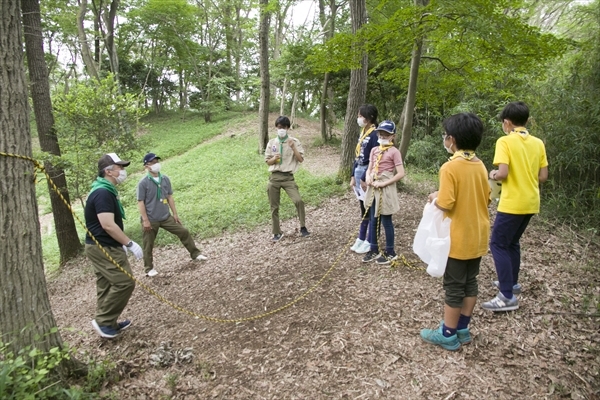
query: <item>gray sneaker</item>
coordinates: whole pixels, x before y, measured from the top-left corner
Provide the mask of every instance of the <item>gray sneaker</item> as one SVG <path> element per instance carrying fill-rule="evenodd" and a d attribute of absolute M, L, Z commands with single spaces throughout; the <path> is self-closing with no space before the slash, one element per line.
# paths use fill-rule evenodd
<path fill-rule="evenodd" d="M 521 284 L 517 283 L 514 285 L 513 286 L 513 294 L 521 294 L 522 290 Z M 493 286 L 494 286 L 499 289 L 500 289 L 500 286 L 499 281 L 493 281 Z"/>
<path fill-rule="evenodd" d="M 507 299 L 500 291 L 496 297 L 489 301 L 482 304 L 482 308 L 492 311 L 496 312 L 509 311 L 517 310 L 519 308 L 518 301 L 517 297 L 513 295 L 513 299 Z"/>

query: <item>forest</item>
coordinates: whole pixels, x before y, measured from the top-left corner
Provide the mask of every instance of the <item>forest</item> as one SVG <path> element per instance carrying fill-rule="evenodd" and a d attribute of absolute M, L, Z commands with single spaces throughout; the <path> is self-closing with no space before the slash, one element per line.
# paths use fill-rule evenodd
<path fill-rule="evenodd" d="M 73 356 L 63 339 L 83 349 L 95 341 L 58 330 L 62 323 L 79 327 L 67 313 L 70 301 L 50 296 L 69 287 L 84 299 L 86 291 L 73 288 L 80 278 L 72 269 L 81 263 L 89 276 L 91 268 L 82 257 L 82 228 L 78 225 L 99 157 L 111 151 L 132 162 L 133 175 L 141 171 L 140 159 L 151 150 L 171 161 L 171 173 L 190 179 L 180 184 L 183 214 L 197 237 L 227 265 L 230 261 L 220 247 L 225 236 L 252 254 L 254 246 L 241 232 L 260 230 L 268 213 L 261 186 L 266 174 L 261 158 L 277 115 L 289 115 L 295 132 L 316 155 L 301 174 L 315 221 L 328 225 L 319 210 L 335 198 L 344 198 L 359 131 L 356 120 L 358 106 L 367 103 L 378 107 L 380 120 L 393 120 L 398 127 L 397 142 L 408 172 L 408 182 L 399 185 L 411 202 L 435 186 L 435 176 L 447 157 L 442 147 L 443 119 L 460 112 L 474 112 L 484 123 L 484 140 L 476 153 L 491 170 L 496 140 L 503 134 L 498 114 L 509 101 L 526 101 L 531 111 L 528 130 L 545 143 L 549 165 L 549 180 L 541 186 L 541 224 L 534 231 L 541 235 L 568 232 L 571 238 L 559 246 L 565 253 L 540 255 L 546 247 L 535 240 L 527 244 L 537 253 L 529 262 L 564 264 L 573 277 L 583 267 L 580 278 L 566 278 L 565 288 L 586 283 L 567 299 L 561 298 L 556 313 L 593 314 L 583 325 L 591 368 L 573 372 L 585 385 L 581 388 L 562 375 L 533 386 L 522 383 L 522 395 L 540 395 L 550 385 L 550 394 L 589 398 L 599 394 L 597 318 L 599 308 L 598 275 L 592 249 L 597 247 L 600 222 L 600 1 L 592 0 L 256 0 L 6 0 L 0 7 L 0 173 L 7 178 L 2 184 L 1 224 L 4 228 L 0 273 L 1 294 L 0 398 L 72 398 L 100 393 L 103 381 L 119 382 L 112 374 L 144 373 L 135 366 L 144 350 L 141 344 L 122 365 L 109 368 L 98 353 Z M 294 397 L 293 391 L 267 391 L 250 384 L 246 396 L 237 392 L 242 386 L 215 379 L 218 354 L 208 362 L 216 336 L 230 334 L 245 342 L 257 326 L 243 325 L 246 333 L 212 329 L 203 343 L 205 361 L 195 363 L 195 372 L 203 377 L 202 390 L 218 398 Z M 181 389 L 185 373 L 171 366 L 161 390 L 117 388 L 128 396 L 160 394 L 171 399 L 193 396 L 193 388 Z M 233 313 L 253 313 L 238 300 L 261 289 L 256 279 L 220 300 L 208 295 L 206 308 L 217 315 L 230 306 Z M 291 276 L 286 290 L 273 289 L 281 298 L 292 299 L 323 275 L 323 265 L 311 262 L 308 273 Z M 433 389 L 436 380 L 418 386 L 412 373 L 412 398 L 460 393 Z M 170 339 L 182 348 L 195 328 L 182 321 L 183 331 L 159 340 L 163 354 Z M 328 250 L 300 244 L 289 250 L 300 261 L 304 252 L 314 250 L 330 265 L 336 258 Z M 209 152 L 229 177 L 244 169 L 238 178 L 218 189 Z M 359 392 L 370 398 L 401 395 L 384 382 L 375 392 L 362 386 Z M 463 394 L 487 397 L 495 390 L 490 382 L 479 389 L 470 379 Z M 530 277 L 533 288 L 541 289 L 555 272 L 545 267 Z M 298 346 L 306 332 L 294 325 L 293 314 L 275 323 L 282 330 L 293 328 Z M 60 377 L 79 373 L 80 385 L 52 384 L 55 369 Z M 129 215 L 137 215 L 130 182 L 122 199 Z M 315 398 L 332 396 L 307 382 L 300 393 Z M 173 280 L 180 301 L 186 302 L 186 282 Z M 535 310 L 521 318 L 554 326 Z M 349 386 L 332 387 L 333 397 L 353 396 Z M 338 220 L 333 240 L 354 228 Z M 261 281 L 286 285 L 285 279 L 271 282 L 267 270 L 255 270 Z M 136 216 L 126 222 L 125 230 L 139 236 Z M 223 274 L 234 281 L 245 283 L 243 274 L 229 269 Z M 322 309 L 336 327 L 344 326 L 332 309 Z M 206 279 L 216 286 L 226 285 L 213 270 Z M 325 333 L 331 355 L 343 354 Z M 460 362 L 480 362 L 477 349 Z M 196 205 L 198 195 L 211 192 L 214 198 Z M 226 368 L 250 371 L 253 360 L 244 366 L 220 365 Z M 283 216 L 292 217 L 294 207 L 284 202 Z M 256 268 L 272 261 L 256 254 Z M 173 242 L 161 237 L 158 243 L 168 249 Z M 228 356 L 252 347 L 229 348 Z M 268 356 L 257 350 L 263 360 L 254 366 L 261 369 Z M 363 283 L 378 286 L 378 280 L 369 276 Z M 341 297 L 335 286 L 323 292 Z M 573 354 L 560 358 L 571 367 Z M 156 331 L 141 334 L 150 342 Z M 415 229 L 411 215 L 405 228 Z M 320 309 L 327 301 L 309 303 Z M 105 350 L 115 358 L 115 345 Z M 274 361 L 283 364 L 284 350 Z M 44 216 L 51 219 L 46 234 Z M 550 286 L 545 298 L 552 303 Z M 225 145 L 232 154 L 220 152 Z M 232 378 L 236 373 L 220 370 Z"/>

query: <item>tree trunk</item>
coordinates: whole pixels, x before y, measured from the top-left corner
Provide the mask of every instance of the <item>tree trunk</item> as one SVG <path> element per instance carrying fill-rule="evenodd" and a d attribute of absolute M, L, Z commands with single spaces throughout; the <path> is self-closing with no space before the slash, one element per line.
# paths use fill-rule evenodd
<path fill-rule="evenodd" d="M 30 84 L 36 123 L 41 150 L 56 156 L 61 156 L 59 144 L 54 127 L 54 122 L 46 62 L 44 56 L 40 9 L 38 0 L 22 0 L 22 8 L 26 50 Z M 61 264 L 75 257 L 82 248 L 71 211 L 48 182 L 49 193 L 52 207 L 55 228 L 59 247 Z M 54 167 L 50 162 L 46 162 L 44 166 L 65 199 L 70 205 L 70 201 L 65 174 L 62 168 Z"/>
<path fill-rule="evenodd" d="M 322 139 L 326 144 L 331 138 L 332 127 L 328 127 L 328 122 L 333 119 L 331 115 L 332 111 L 332 104 L 328 101 L 330 89 L 328 85 L 329 81 L 329 73 L 326 71 L 323 80 L 320 103 L 320 127 Z M 329 20 L 326 18 L 325 11 L 324 0 L 319 0 L 319 13 L 321 25 L 324 32 L 323 41 L 325 43 L 334 36 L 335 22 L 335 18 L 337 11 L 337 5 L 335 0 L 330 0 L 329 3 L 331 14 Z"/>
<path fill-rule="evenodd" d="M 3 335 L 3 341 L 11 343 L 12 348 L 18 350 L 30 344 L 47 351 L 53 347 L 62 347 L 62 340 L 58 332 L 51 333 L 51 328 L 56 327 L 48 296 L 44 273 L 39 222 L 33 177 L 34 167 L 30 161 L 0 155 L 0 190 L 2 197 L 0 204 L 0 225 L 2 229 L 0 245 L 0 308 L 2 315 L 0 319 L 0 331 Z M 5 0 L 0 3 L 0 36 L 2 43 L 0 47 L 0 86 L 2 93 L 0 105 L 0 151 L 31 157 L 32 153 L 28 113 L 28 100 L 24 70 L 19 0 Z M 36 341 L 38 335 L 44 339 Z"/>
<path fill-rule="evenodd" d="M 99 76 L 97 67 L 91 53 L 90 48 L 88 44 L 84 26 L 84 21 L 87 10 L 87 0 L 79 0 L 80 7 L 77 14 L 77 18 L 78 38 L 80 43 L 82 59 L 86 67 L 86 69 L 90 77 L 94 78 L 99 81 Z"/>
<path fill-rule="evenodd" d="M 106 48 L 108 55 L 111 71 L 114 75 L 115 83 L 116 81 L 118 86 L 120 89 L 119 76 L 119 64 L 117 50 L 114 38 L 115 38 L 115 28 L 114 28 L 117 10 L 121 1 L 117 0 L 112 0 L 107 14 L 103 9 L 101 9 L 104 25 L 106 27 L 105 42 Z"/>
<path fill-rule="evenodd" d="M 416 95 L 419 69 L 424 38 L 422 36 L 417 38 L 413 48 L 411 62 L 408 88 L 406 102 L 403 111 L 402 137 L 401 138 L 399 149 L 403 160 L 407 159 L 406 158 L 408 148 L 412 135 L 412 130 L 414 110 L 416 102 Z M 429 0 L 415 0 L 415 5 L 420 6 L 426 6 L 429 2 Z"/>
<path fill-rule="evenodd" d="M 351 70 L 350 86 L 345 117 L 344 130 L 342 141 L 342 152 L 340 162 L 340 168 L 338 174 L 343 178 L 349 178 L 351 167 L 355 157 L 355 149 L 359 133 L 359 128 L 355 121 L 359 106 L 365 103 L 367 83 L 367 54 L 362 51 L 356 51 L 355 57 L 361 57 L 361 68 Z M 350 1 L 350 5 L 352 25 L 352 31 L 355 35 L 366 21 L 367 16 L 365 0 L 358 0 L 354 1 Z"/>
<path fill-rule="evenodd" d="M 267 145 L 269 137 L 268 134 L 268 121 L 269 113 L 270 91 L 269 62 L 269 48 L 268 41 L 269 31 L 270 13 L 268 7 L 269 0 L 260 0 L 260 17 L 259 32 L 260 54 L 260 65 L 261 87 L 259 110 L 259 154 L 263 154 Z"/>

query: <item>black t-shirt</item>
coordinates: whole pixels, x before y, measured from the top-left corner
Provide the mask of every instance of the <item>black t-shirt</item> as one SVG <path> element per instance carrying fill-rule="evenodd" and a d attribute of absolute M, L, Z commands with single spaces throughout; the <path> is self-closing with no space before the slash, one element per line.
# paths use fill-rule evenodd
<path fill-rule="evenodd" d="M 89 196 L 86 203 L 84 214 L 87 228 L 91 232 L 101 245 L 111 247 L 121 247 L 122 245 L 108 234 L 102 227 L 98 218 L 97 214 L 104 213 L 113 213 L 115 222 L 123 231 L 123 223 L 116 196 L 106 189 L 100 188 L 92 192 Z M 96 244 L 86 232 L 85 244 Z"/>

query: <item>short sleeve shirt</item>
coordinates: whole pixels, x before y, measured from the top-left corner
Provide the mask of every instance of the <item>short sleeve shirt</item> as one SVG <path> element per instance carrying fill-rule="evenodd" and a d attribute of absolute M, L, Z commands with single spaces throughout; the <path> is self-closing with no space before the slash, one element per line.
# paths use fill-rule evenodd
<path fill-rule="evenodd" d="M 490 226 L 488 207 L 491 191 L 487 177 L 487 170 L 481 161 L 475 162 L 466 160 L 462 158 L 457 158 L 442 165 L 439 172 L 440 180 L 440 185 L 436 202 L 441 207 L 448 210 L 444 216 L 451 218 L 450 231 L 451 245 L 449 257 L 461 260 L 467 260 L 487 255 Z"/>
<path fill-rule="evenodd" d="M 509 168 L 509 174 L 502 183 L 502 189 L 498 207 L 498 211 L 511 214 L 534 214 L 539 213 L 540 205 L 539 180 L 539 172 L 541 168 L 548 166 L 545 147 L 541 140 L 526 133 L 511 132 L 511 133 L 497 140 L 493 165 L 507 164 Z"/>
<path fill-rule="evenodd" d="M 105 213 L 110 213 L 114 214 L 114 221 L 123 231 L 123 222 L 116 196 L 105 188 L 98 188 L 89 195 L 85 206 L 84 213 L 87 228 L 102 246 L 115 247 L 122 247 L 121 243 L 112 238 L 103 228 L 98 218 L 98 214 Z M 86 232 L 85 244 L 96 244 Z"/>
<path fill-rule="evenodd" d="M 402 165 L 402 160 L 400 151 L 395 147 L 391 147 L 384 152 L 380 160 L 377 173 L 380 174 L 386 171 L 392 172 L 396 166 Z M 371 172 L 375 173 L 375 164 L 378 156 L 380 152 L 380 146 L 376 146 L 371 150 L 370 159 L 370 164 Z"/>
<path fill-rule="evenodd" d="M 138 202 L 143 200 L 148 218 L 152 222 L 157 222 L 164 221 L 169 218 L 170 212 L 167 197 L 173 194 L 171 183 L 167 175 L 161 175 L 162 178 L 160 182 L 161 192 L 160 199 L 158 195 L 158 180 L 150 176 L 146 175 L 139 182 L 137 186 L 136 194 Z"/>
<path fill-rule="evenodd" d="M 298 151 L 304 157 L 304 150 L 299 140 L 289 136 L 285 143 L 281 143 L 278 137 L 269 141 L 265 150 L 265 161 L 277 154 L 282 154 L 281 160 L 281 164 L 270 165 L 268 171 L 273 172 L 277 171 L 282 172 L 296 173 L 300 163 L 296 158 L 293 151 L 290 147 L 287 141 L 293 140 Z"/>

